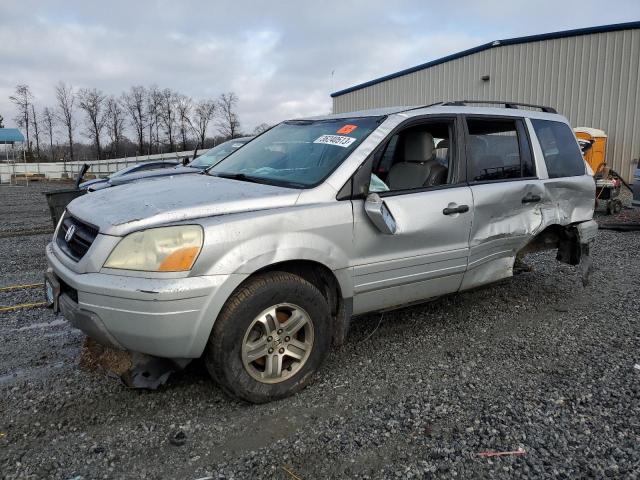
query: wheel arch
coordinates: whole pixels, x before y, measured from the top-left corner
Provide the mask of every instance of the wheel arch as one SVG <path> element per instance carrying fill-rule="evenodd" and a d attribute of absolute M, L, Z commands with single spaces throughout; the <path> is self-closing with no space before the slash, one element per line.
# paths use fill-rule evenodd
<path fill-rule="evenodd" d="M 332 319 L 332 343 L 337 346 L 342 345 L 345 341 L 349 326 L 352 309 L 352 298 L 344 296 L 345 283 L 349 284 L 344 271 L 335 272 L 321 262 L 305 259 L 287 260 L 267 265 L 257 270 L 244 281 L 248 281 L 256 275 L 273 271 L 286 272 L 296 275 L 306 280 L 313 285 L 323 294 L 330 308 Z M 348 291 L 351 285 L 346 285 Z"/>
<path fill-rule="evenodd" d="M 306 259 L 292 259 L 267 264 L 256 269 L 245 277 L 241 282 L 236 285 L 226 298 L 230 298 L 246 284 L 258 275 L 270 272 L 286 272 L 299 276 L 313 285 L 323 294 L 330 308 L 332 325 L 332 343 L 336 346 L 342 345 L 346 338 L 348 331 L 353 308 L 352 295 L 352 283 L 349 269 L 332 270 L 326 265 L 318 261 Z M 214 320 L 211 325 L 211 329 L 222 309 L 221 305 Z"/>
<path fill-rule="evenodd" d="M 540 251 L 557 249 L 558 253 L 556 259 L 561 262 L 576 266 L 580 261 L 580 247 L 578 235 L 574 224 L 564 225 L 554 223 L 547 226 L 541 231 L 536 234 L 528 243 L 517 252 L 516 258 L 521 259 L 524 255 Z"/>

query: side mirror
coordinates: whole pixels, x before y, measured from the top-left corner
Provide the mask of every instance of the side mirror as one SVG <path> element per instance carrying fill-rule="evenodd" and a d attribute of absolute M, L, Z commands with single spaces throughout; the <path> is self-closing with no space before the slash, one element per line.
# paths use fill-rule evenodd
<path fill-rule="evenodd" d="M 385 234 L 396 234 L 397 226 L 393 216 L 380 196 L 376 193 L 371 193 L 366 197 L 365 204 L 365 212 L 369 218 L 379 231 Z"/>
<path fill-rule="evenodd" d="M 188 155 L 187 157 L 183 157 L 182 161 L 182 165 L 185 166 L 190 162 Z"/>

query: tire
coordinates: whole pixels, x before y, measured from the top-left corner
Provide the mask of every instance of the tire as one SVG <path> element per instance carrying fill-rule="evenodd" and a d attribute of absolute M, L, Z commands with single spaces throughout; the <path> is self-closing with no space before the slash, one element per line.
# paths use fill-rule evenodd
<path fill-rule="evenodd" d="M 622 201 L 618 199 L 617 199 L 613 201 L 613 205 L 612 208 L 613 214 L 618 214 L 622 211 L 623 207 Z"/>
<path fill-rule="evenodd" d="M 230 396 L 253 403 L 263 403 L 287 397 L 303 389 L 311 380 L 313 375 L 325 359 L 330 349 L 331 341 L 331 322 L 330 309 L 324 296 L 316 287 L 299 276 L 285 272 L 268 272 L 251 278 L 231 295 L 225 304 L 213 327 L 203 358 L 210 375 Z M 253 357 L 265 353 L 252 362 Z M 284 350 L 283 356 L 276 354 Z"/>

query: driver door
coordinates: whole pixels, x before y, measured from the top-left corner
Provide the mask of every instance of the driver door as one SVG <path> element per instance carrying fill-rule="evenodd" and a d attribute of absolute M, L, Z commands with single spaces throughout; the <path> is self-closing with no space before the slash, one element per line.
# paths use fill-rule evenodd
<path fill-rule="evenodd" d="M 464 163 L 460 160 L 464 154 L 459 147 L 457 139 L 457 119 L 442 119 L 408 127 L 414 130 L 424 128 L 425 138 L 448 138 L 447 159 L 434 157 L 427 158 L 417 167 L 418 171 L 434 161 L 447 165 L 448 173 L 442 184 L 398 189 L 396 185 L 388 185 L 390 190 L 378 193 L 396 224 L 395 234 L 383 233 L 365 212 L 365 199 L 352 199 L 354 215 L 354 248 L 353 252 L 354 314 L 398 306 L 457 291 L 460 287 L 467 265 L 469 250 L 469 237 L 473 215 L 473 201 L 471 189 L 457 178 L 464 179 Z M 373 173 L 385 179 L 393 178 L 394 165 L 403 162 L 408 154 L 402 152 L 403 132 L 401 128 L 382 149 L 394 144 L 398 153 L 383 151 L 378 161 L 373 160 Z"/>

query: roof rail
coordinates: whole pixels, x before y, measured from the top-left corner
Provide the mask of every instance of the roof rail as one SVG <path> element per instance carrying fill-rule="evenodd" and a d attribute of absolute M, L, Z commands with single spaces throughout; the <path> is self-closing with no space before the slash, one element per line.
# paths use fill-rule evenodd
<path fill-rule="evenodd" d="M 456 101 L 451 101 L 442 103 L 442 106 L 464 106 L 468 104 L 493 104 L 504 105 L 504 108 L 518 109 L 520 107 L 527 107 L 540 109 L 543 112 L 548 113 L 557 114 L 557 111 L 551 107 L 532 104 L 498 100 L 460 100 Z"/>
<path fill-rule="evenodd" d="M 442 106 L 444 102 L 440 101 L 434 103 L 422 105 L 413 106 L 403 111 L 408 111 L 417 110 L 430 107 L 437 106 Z"/>

